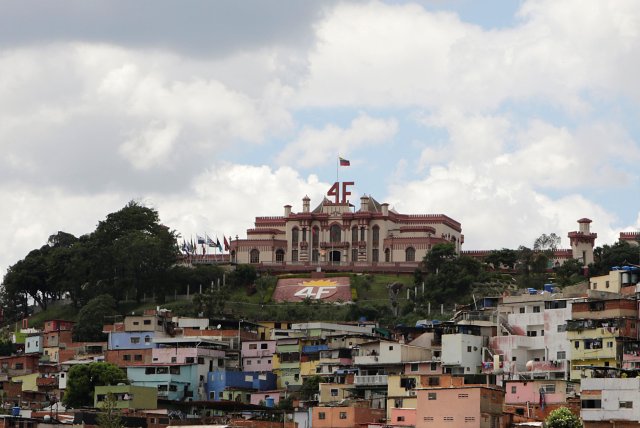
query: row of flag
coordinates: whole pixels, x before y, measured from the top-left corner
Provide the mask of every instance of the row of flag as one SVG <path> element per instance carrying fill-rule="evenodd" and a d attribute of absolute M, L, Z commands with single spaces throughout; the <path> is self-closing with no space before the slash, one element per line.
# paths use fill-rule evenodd
<path fill-rule="evenodd" d="M 206 234 L 204 236 L 196 235 L 196 239 L 194 242 L 193 238 L 189 241 L 183 239 L 182 245 L 180 247 L 181 251 L 187 254 L 196 254 L 198 250 L 198 246 L 201 246 L 203 254 L 206 254 L 207 247 L 212 248 L 221 252 L 223 251 L 223 247 L 218 237 L 214 240 Z M 224 251 L 229 251 L 230 247 L 229 241 L 226 236 L 223 235 Z"/>

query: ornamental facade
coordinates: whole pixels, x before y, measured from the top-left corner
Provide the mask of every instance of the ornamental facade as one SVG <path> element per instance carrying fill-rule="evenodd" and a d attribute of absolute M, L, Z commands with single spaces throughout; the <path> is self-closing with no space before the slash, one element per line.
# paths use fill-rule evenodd
<path fill-rule="evenodd" d="M 232 240 L 230 246 L 231 261 L 237 263 L 266 264 L 315 267 L 325 265 L 342 266 L 394 266 L 415 267 L 435 244 L 449 242 L 455 245 L 456 251 L 460 252 L 463 236 L 460 222 L 442 214 L 401 214 L 390 208 L 388 203 L 380 203 L 370 196 L 361 196 L 359 209 L 348 201 L 346 187 L 353 183 L 342 183 L 342 199 L 339 198 L 337 182 L 327 195 L 336 197 L 333 201 L 325 197 L 312 211 L 310 198 L 306 195 L 302 201 L 302 212 L 294 212 L 291 205 L 286 205 L 282 216 L 256 218 L 254 228 L 247 230 L 247 238 Z"/>

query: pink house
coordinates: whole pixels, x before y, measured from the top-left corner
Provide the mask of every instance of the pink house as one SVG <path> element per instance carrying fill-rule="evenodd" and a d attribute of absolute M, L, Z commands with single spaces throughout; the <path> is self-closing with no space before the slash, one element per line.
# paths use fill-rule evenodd
<path fill-rule="evenodd" d="M 255 405 L 266 405 L 270 401 L 267 399 L 273 399 L 273 405 L 277 405 L 284 396 L 284 390 L 273 390 L 271 391 L 263 391 L 252 393 L 250 400 L 250 404 Z"/>
<path fill-rule="evenodd" d="M 276 350 L 276 341 L 242 341 L 242 358 L 243 368 L 248 371 L 273 371 L 273 356 Z"/>
<path fill-rule="evenodd" d="M 505 410 L 519 415 L 526 416 L 542 420 L 547 416 L 550 411 L 560 406 L 567 406 L 567 398 L 575 396 L 579 389 L 579 383 L 558 379 L 538 379 L 534 380 L 509 380 L 505 381 Z"/>
<path fill-rule="evenodd" d="M 504 400 L 504 391 L 499 388 L 476 385 L 467 385 L 456 387 L 445 387 L 418 389 L 415 428 L 436 428 L 444 426 L 457 427 L 461 426 L 473 428 L 496 427 L 502 425 L 502 408 Z"/>
<path fill-rule="evenodd" d="M 389 425 L 396 426 L 416 426 L 417 413 L 417 409 L 405 408 L 391 408 L 390 411 L 390 418 Z"/>

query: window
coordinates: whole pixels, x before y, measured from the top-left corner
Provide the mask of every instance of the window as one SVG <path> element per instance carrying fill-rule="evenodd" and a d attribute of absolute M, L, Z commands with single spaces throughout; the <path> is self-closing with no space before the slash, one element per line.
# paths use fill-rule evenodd
<path fill-rule="evenodd" d="M 197 361 L 199 362 L 197 363 L 201 365 L 206 363 L 205 362 L 204 357 L 198 357 Z"/>
<path fill-rule="evenodd" d="M 535 331 L 527 331 L 527 336 L 531 337 L 535 337 L 537 336 L 537 332 Z"/>
<path fill-rule="evenodd" d="M 633 408 L 633 402 L 631 401 L 620 401 L 619 403 L 619 407 L 622 408 Z"/>
<path fill-rule="evenodd" d="M 431 416 L 426 416 L 422 418 L 424 419 L 422 420 L 429 422 L 433 422 L 434 418 Z"/>
<path fill-rule="evenodd" d="M 298 250 L 292 250 L 292 262 L 298 262 L 299 260 L 299 254 Z"/>
<path fill-rule="evenodd" d="M 146 325 L 151 325 L 151 320 L 149 319 L 145 319 L 144 321 L 143 319 L 143 324 Z"/>
<path fill-rule="evenodd" d="M 151 337 L 148 335 L 147 334 L 144 338 L 144 342 L 146 343 L 150 343 L 151 341 Z"/>
<path fill-rule="evenodd" d="M 130 361 L 131 359 L 131 355 L 127 354 L 124 354 L 122 357 L 123 361 Z"/>
<path fill-rule="evenodd" d="M 394 349 L 394 347 L 393 346 L 389 346 L 389 349 L 390 351 Z"/>
<path fill-rule="evenodd" d="M 475 421 L 475 417 L 471 416 L 466 416 L 464 419 L 465 422 L 473 422 Z"/>
<path fill-rule="evenodd" d="M 432 362 L 431 364 L 430 362 L 430 370 L 433 371 L 437 370 L 437 364 L 436 362 Z"/>
<path fill-rule="evenodd" d="M 397 419 L 398 422 L 403 422 L 405 421 L 405 417 L 403 416 L 398 416 Z"/>
<path fill-rule="evenodd" d="M 312 245 L 313 247 L 317 247 L 318 246 L 319 238 L 319 228 L 317 227 L 313 227 L 312 230 Z"/>
<path fill-rule="evenodd" d="M 318 262 L 319 260 L 319 251 L 316 249 L 315 248 L 312 252 L 312 262 Z"/>
<path fill-rule="evenodd" d="M 440 379 L 441 378 L 432 376 L 433 377 L 429 377 L 428 384 L 430 386 L 439 386 L 440 384 Z"/>
<path fill-rule="evenodd" d="M 169 371 L 171 375 L 172 374 L 177 374 L 179 375 L 181 370 L 180 366 L 171 366 Z"/>
<path fill-rule="evenodd" d="M 186 363 L 189 364 L 194 364 L 195 362 L 195 358 L 193 357 L 186 357 L 185 360 Z"/>
<path fill-rule="evenodd" d="M 471 346 L 467 346 L 467 352 L 472 352 L 472 347 Z"/>
<path fill-rule="evenodd" d="M 444 415 L 443 420 L 448 422 L 450 421 L 454 421 L 454 417 L 450 416 L 445 416 Z"/>
<path fill-rule="evenodd" d="M 335 224 L 330 227 L 330 242 L 335 243 L 337 243 L 341 241 L 341 229 L 339 225 Z"/>
<path fill-rule="evenodd" d="M 366 237 L 365 239 L 366 232 L 365 234 L 366 231 L 364 227 L 361 227 L 360 232 L 360 239 L 361 241 L 365 241 Z"/>
<path fill-rule="evenodd" d="M 379 226 L 375 225 L 372 229 L 372 239 L 373 245 L 378 245 L 379 243 L 379 233 L 380 229 Z"/>
<path fill-rule="evenodd" d="M 412 247 L 408 247 L 405 251 L 405 259 L 407 262 L 411 262 L 415 261 L 415 249 Z"/>
<path fill-rule="evenodd" d="M 263 342 L 260 346 L 261 349 L 268 349 L 268 344 L 264 343 Z"/>
<path fill-rule="evenodd" d="M 275 255 L 276 262 L 284 262 L 284 255 L 285 253 L 283 249 L 277 249 Z"/>
<path fill-rule="evenodd" d="M 330 391 L 331 396 L 333 397 L 337 397 L 338 395 L 338 389 L 332 388 Z"/>
<path fill-rule="evenodd" d="M 540 313 L 540 306 L 533 306 L 533 313 Z"/>
<path fill-rule="evenodd" d="M 252 249 L 250 252 L 250 263 L 259 263 L 260 254 L 259 250 L 255 249 Z"/>
<path fill-rule="evenodd" d="M 318 417 L 318 419 L 323 420 L 327 417 L 326 416 L 325 412 L 319 412 Z"/>
<path fill-rule="evenodd" d="M 567 325 L 565 324 L 561 324 L 557 326 L 557 332 L 566 332 Z"/>
<path fill-rule="evenodd" d="M 249 348 L 247 349 L 253 350 L 257 349 L 257 344 L 253 343 L 255 344 L 249 344 Z"/>
<path fill-rule="evenodd" d="M 577 339 L 574 343 L 575 348 L 578 349 L 579 349 L 579 343 L 580 343 Z"/>
<path fill-rule="evenodd" d="M 339 414 L 339 418 L 342 419 L 347 419 L 347 413 L 345 412 L 340 412 Z"/>
<path fill-rule="evenodd" d="M 613 346 L 613 341 L 607 341 L 607 346 L 608 348 L 612 348 Z"/>
<path fill-rule="evenodd" d="M 390 262 L 390 257 L 391 253 L 389 248 L 387 248 L 384 250 L 385 256 L 385 262 Z"/>
<path fill-rule="evenodd" d="M 566 351 L 557 351 L 557 359 L 560 360 L 565 360 L 566 358 Z"/>
<path fill-rule="evenodd" d="M 358 261 L 358 250 L 357 248 L 353 248 L 351 251 L 351 261 L 354 262 Z"/>
<path fill-rule="evenodd" d="M 246 364 L 247 366 L 251 365 L 251 360 L 249 359 L 246 360 Z"/>
<path fill-rule="evenodd" d="M 379 260 L 379 251 L 376 247 L 375 249 L 372 249 L 372 262 L 378 262 Z"/>
<path fill-rule="evenodd" d="M 540 390 L 543 391 L 548 394 L 553 394 L 556 392 L 556 388 L 555 384 L 545 384 L 541 386 Z"/>
<path fill-rule="evenodd" d="M 410 371 L 414 372 L 419 370 L 419 364 L 417 363 L 412 363 L 410 366 Z"/>
<path fill-rule="evenodd" d="M 171 356 L 171 363 L 177 363 L 177 357 L 173 356 L 172 358 Z"/>
<path fill-rule="evenodd" d="M 353 227 L 352 230 L 352 238 L 351 236 L 352 243 L 353 243 L 357 242 L 358 238 L 358 233 L 357 227 Z"/>
<path fill-rule="evenodd" d="M 589 399 L 585 400 L 581 400 L 581 408 L 586 409 L 597 408 L 601 408 L 601 400 L 599 399 Z"/>
<path fill-rule="evenodd" d="M 154 367 L 149 367 L 145 368 L 145 374 L 149 375 L 150 374 L 155 374 L 156 371 Z"/>
<path fill-rule="evenodd" d="M 429 392 L 428 395 L 428 400 L 436 400 L 437 398 L 437 393 L 433 392 Z"/>
<path fill-rule="evenodd" d="M 513 394 L 517 393 L 517 386 L 513 385 L 511 387 L 511 393 Z"/>
<path fill-rule="evenodd" d="M 139 344 L 140 342 L 140 337 L 131 337 L 130 339 L 130 343 L 133 344 Z"/>
<path fill-rule="evenodd" d="M 521 307 L 520 309 L 519 307 L 519 313 L 525 313 L 525 307 Z"/>
<path fill-rule="evenodd" d="M 134 361 L 138 361 L 138 362 L 143 360 L 143 359 L 141 354 L 138 354 L 134 355 Z"/>
<path fill-rule="evenodd" d="M 295 226 L 292 230 L 292 243 L 293 245 L 297 245 L 299 241 L 299 229 L 296 227 Z"/>

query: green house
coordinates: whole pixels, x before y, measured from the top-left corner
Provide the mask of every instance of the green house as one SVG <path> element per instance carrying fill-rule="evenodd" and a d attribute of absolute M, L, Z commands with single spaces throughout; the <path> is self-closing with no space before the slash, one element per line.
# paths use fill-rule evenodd
<path fill-rule="evenodd" d="M 116 400 L 115 405 L 115 409 L 157 409 L 157 389 L 153 387 L 138 386 L 130 385 L 112 385 L 108 386 L 96 386 L 94 394 L 94 407 L 99 408 L 103 407 L 108 394 L 113 394 Z"/>

